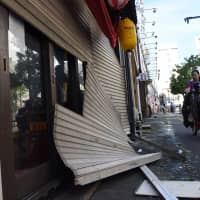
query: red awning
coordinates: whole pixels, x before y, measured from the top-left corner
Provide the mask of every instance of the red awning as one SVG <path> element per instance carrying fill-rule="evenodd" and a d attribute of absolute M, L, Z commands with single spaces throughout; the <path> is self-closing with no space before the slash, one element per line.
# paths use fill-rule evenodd
<path fill-rule="evenodd" d="M 112 47 L 114 48 L 116 46 L 117 38 L 117 33 L 113 25 L 107 9 L 106 4 L 104 0 L 86 0 L 88 6 L 95 17 L 100 27 L 103 32 L 109 39 Z"/>

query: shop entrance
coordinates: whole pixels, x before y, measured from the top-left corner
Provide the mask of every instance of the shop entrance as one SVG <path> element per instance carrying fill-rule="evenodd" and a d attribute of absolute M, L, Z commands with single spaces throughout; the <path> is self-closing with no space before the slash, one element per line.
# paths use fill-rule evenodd
<path fill-rule="evenodd" d="M 44 80 L 42 72 L 42 66 L 41 46 L 40 37 L 37 32 L 14 16 L 10 14 L 9 19 L 9 53 L 10 75 L 10 95 L 11 105 L 12 127 L 12 134 L 14 146 L 15 164 L 16 176 L 26 170 L 35 167 L 46 161 L 47 161 L 48 148 L 47 139 L 47 120 L 45 103 Z"/>
<path fill-rule="evenodd" d="M 13 14 L 9 13 L 8 45 L 9 63 L 10 93 L 10 105 L 11 127 L 11 138 L 13 145 L 14 174 L 17 185 L 17 193 L 19 198 L 37 189 L 41 185 L 46 183 L 48 179 L 48 175 L 50 174 L 49 163 L 49 140 L 47 107 L 48 103 L 47 102 L 45 84 L 48 74 L 45 74 L 45 68 L 50 67 L 44 64 L 43 47 L 44 36 L 28 24 Z"/>

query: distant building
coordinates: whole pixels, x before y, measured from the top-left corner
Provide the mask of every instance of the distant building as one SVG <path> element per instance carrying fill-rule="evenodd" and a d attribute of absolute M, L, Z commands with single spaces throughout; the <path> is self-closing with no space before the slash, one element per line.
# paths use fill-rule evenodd
<path fill-rule="evenodd" d="M 158 48 L 158 69 L 160 72 L 160 74 L 157 86 L 158 86 L 158 93 L 161 94 L 165 94 L 168 102 L 177 100 L 176 99 L 176 96 L 172 95 L 170 89 L 170 77 L 172 76 L 173 72 L 173 70 L 178 63 L 179 57 L 179 52 L 177 46 L 172 44 L 173 45 L 169 45 L 161 46 Z M 178 96 L 177 98 L 179 98 Z"/>
<path fill-rule="evenodd" d="M 197 54 L 200 55 L 200 35 L 199 35 L 195 37 L 195 42 Z"/>

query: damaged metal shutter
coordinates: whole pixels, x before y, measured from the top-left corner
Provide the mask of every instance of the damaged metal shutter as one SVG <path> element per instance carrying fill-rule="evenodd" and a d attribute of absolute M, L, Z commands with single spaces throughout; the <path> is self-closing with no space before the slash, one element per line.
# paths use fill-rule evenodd
<path fill-rule="evenodd" d="M 99 80 L 106 93 L 110 98 L 113 105 L 115 109 L 118 114 L 123 128 L 127 134 L 130 133 L 130 128 L 128 118 L 126 95 L 126 92 L 124 76 L 124 67 L 120 66 L 113 49 L 112 49 L 108 40 L 101 31 L 97 25 L 95 21 L 93 21 L 92 26 L 92 49 L 93 57 L 94 69 Z"/>
<path fill-rule="evenodd" d="M 71 168 L 75 175 L 75 184 L 84 185 L 104 178 L 142 165 L 151 162 L 160 158 L 160 154 L 159 153 L 144 155 L 138 155 L 128 143 L 128 138 L 120 125 L 119 120 L 114 111 L 112 104 L 103 90 L 92 68 L 89 67 L 87 71 L 87 76 L 84 107 L 84 117 L 77 114 L 56 104 L 56 108 L 54 122 L 54 136 L 56 147 L 64 163 Z"/>
<path fill-rule="evenodd" d="M 79 58 L 88 63 L 86 86 L 84 99 L 83 116 L 75 113 L 59 105 L 55 104 L 54 131 L 53 131 L 56 147 L 65 165 L 71 168 L 75 175 L 76 184 L 82 185 L 119 173 L 156 160 L 160 158 L 160 154 L 138 155 L 128 143 L 128 138 L 124 130 L 129 130 L 126 105 L 124 74 L 123 70 L 119 65 L 109 42 L 98 27 L 87 7 L 85 1 L 73 0 L 75 1 L 53 0 L 0 0 L 7 6 L 50 38 L 54 42 Z"/>

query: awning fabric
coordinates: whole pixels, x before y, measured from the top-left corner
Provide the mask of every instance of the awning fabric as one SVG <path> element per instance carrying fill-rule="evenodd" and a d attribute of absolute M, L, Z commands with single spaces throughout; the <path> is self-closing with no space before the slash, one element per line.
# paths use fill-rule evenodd
<path fill-rule="evenodd" d="M 110 17 L 106 4 L 104 0 L 86 0 L 87 3 L 89 8 L 95 17 L 101 29 L 105 35 L 109 38 L 111 45 L 114 48 L 116 46 L 117 38 L 117 33 L 115 28 Z"/>

